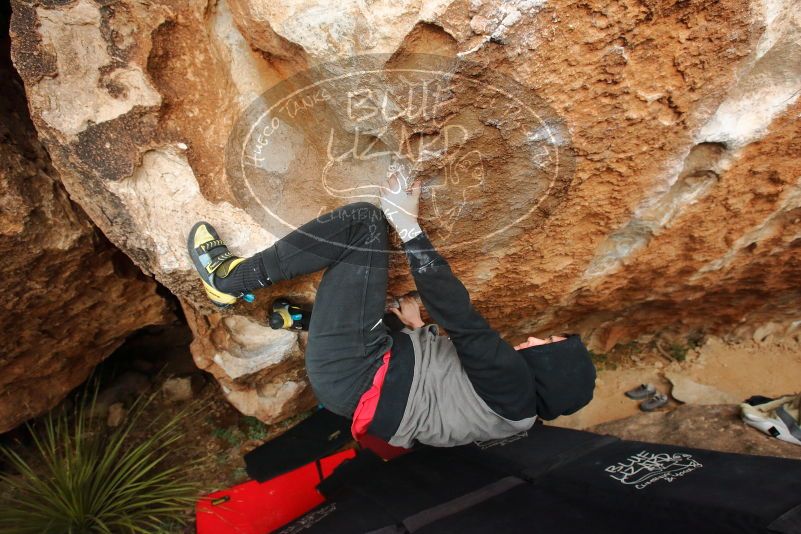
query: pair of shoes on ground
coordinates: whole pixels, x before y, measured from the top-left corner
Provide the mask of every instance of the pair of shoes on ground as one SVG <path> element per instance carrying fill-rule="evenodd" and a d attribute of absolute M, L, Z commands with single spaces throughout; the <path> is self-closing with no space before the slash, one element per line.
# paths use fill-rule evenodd
<path fill-rule="evenodd" d="M 660 392 L 651 384 L 642 384 L 637 387 L 625 392 L 626 396 L 634 400 L 644 400 L 640 404 L 640 410 L 648 412 L 653 411 L 667 404 L 668 400 L 668 396 Z"/>
<path fill-rule="evenodd" d="M 241 297 L 248 302 L 254 301 L 254 296 L 250 293 L 228 294 L 219 290 L 216 283 L 218 279 L 228 277 L 238 265 L 246 259 L 233 255 L 213 227 L 207 222 L 202 221 L 195 224 L 189 233 L 187 244 L 188 251 L 194 265 L 203 283 L 204 289 L 208 297 L 215 305 L 225 308 L 231 306 Z"/>

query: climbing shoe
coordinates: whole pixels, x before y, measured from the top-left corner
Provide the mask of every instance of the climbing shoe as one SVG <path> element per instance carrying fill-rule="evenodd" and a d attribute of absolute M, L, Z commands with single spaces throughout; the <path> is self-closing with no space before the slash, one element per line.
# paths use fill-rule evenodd
<path fill-rule="evenodd" d="M 254 298 L 250 292 L 239 292 L 235 294 L 226 293 L 218 289 L 216 282 L 229 276 L 238 265 L 246 260 L 233 255 L 214 229 L 208 222 L 200 221 L 193 226 L 188 237 L 188 251 L 195 267 L 203 283 L 207 295 L 216 306 L 227 307 L 232 305 L 241 297 L 250 303 Z"/>

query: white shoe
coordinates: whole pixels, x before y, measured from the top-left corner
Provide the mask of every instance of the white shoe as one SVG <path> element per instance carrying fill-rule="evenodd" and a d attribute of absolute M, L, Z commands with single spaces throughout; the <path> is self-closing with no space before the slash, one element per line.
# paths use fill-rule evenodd
<path fill-rule="evenodd" d="M 747 403 L 740 404 L 741 416 L 745 423 L 775 438 L 801 446 L 801 426 L 799 426 L 799 403 L 801 403 L 801 396 L 785 396 L 774 400 L 754 406 Z"/>

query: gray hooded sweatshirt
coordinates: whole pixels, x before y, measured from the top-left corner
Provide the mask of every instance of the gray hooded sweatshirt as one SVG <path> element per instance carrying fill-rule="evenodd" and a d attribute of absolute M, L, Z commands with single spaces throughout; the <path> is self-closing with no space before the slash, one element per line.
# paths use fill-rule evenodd
<path fill-rule="evenodd" d="M 516 421 L 505 418 L 493 411 L 476 392 L 461 363 L 451 339 L 438 335 L 438 327 L 432 324 L 412 331 L 405 328 L 404 333 L 410 336 L 414 349 L 414 371 L 406 407 L 396 433 L 389 441 L 391 445 L 410 448 L 415 441 L 432 446 L 456 446 L 473 442 L 507 437 L 530 428 L 536 420 L 535 416 Z"/>
<path fill-rule="evenodd" d="M 588 353 L 578 336 L 570 336 L 564 341 L 529 348 L 518 351 L 503 340 L 472 305 L 467 290 L 452 272 L 447 262 L 436 252 L 424 233 L 403 244 L 419 294 L 429 314 L 447 333 L 449 337 L 439 336 L 437 325 L 430 325 L 414 330 L 405 329 L 393 335 L 392 357 L 374 418 L 367 432 L 396 446 L 409 447 L 417 442 L 434 446 L 454 446 L 476 441 L 505 438 L 530 428 L 538 417 L 549 419 L 575 412 L 590 401 L 594 387 L 595 371 Z"/>

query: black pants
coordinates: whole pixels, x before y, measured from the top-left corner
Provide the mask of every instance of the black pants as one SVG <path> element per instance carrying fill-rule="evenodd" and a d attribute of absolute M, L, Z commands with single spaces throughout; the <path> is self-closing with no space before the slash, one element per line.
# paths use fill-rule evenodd
<path fill-rule="evenodd" d="M 392 345 L 392 339 L 383 321 L 387 291 L 388 245 L 386 221 L 380 209 L 368 203 L 354 203 L 321 216 L 297 229 L 260 254 L 270 279 L 275 282 L 326 269 L 316 295 L 305 358 L 309 380 L 319 401 L 332 412 L 351 418 L 361 396 L 370 386 L 375 373 L 382 363 L 382 356 Z M 406 244 L 406 251 L 421 298 L 432 318 L 448 332 L 469 378 L 478 393 L 492 409 L 505 417 L 518 420 L 535 415 L 532 377 L 522 356 L 493 330 L 471 304 L 468 293 L 446 262 L 433 248 L 425 235 L 421 235 Z"/>
<path fill-rule="evenodd" d="M 269 276 L 273 283 L 325 269 L 316 297 L 311 320 L 305 358 L 309 380 L 318 399 L 328 410 L 351 418 L 360 397 L 370 386 L 375 373 L 382 363 L 382 355 L 392 346 L 392 340 L 383 322 L 387 294 L 388 244 L 386 221 L 381 210 L 371 204 L 362 202 L 348 205 L 318 217 L 294 231 L 260 254 Z"/>

